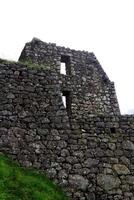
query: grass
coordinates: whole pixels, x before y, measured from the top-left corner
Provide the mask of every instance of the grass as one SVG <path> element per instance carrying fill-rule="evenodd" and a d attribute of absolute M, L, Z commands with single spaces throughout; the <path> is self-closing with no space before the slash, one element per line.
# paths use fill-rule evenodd
<path fill-rule="evenodd" d="M 33 69 L 41 69 L 50 70 L 50 66 L 51 68 L 50 64 L 49 64 L 42 63 L 42 64 L 35 63 L 30 59 L 22 61 L 14 61 L 10 60 L 0 59 L 0 63 L 3 64 L 8 64 L 6 65 L 11 64 L 20 64 L 25 65 L 28 67 L 26 68 Z"/>
<path fill-rule="evenodd" d="M 0 63 L 3 64 L 17 64 L 19 62 L 16 61 L 3 59 L 0 58 Z"/>
<path fill-rule="evenodd" d="M 0 200 L 67 200 L 67 198 L 61 189 L 53 183 L 43 174 L 35 170 L 28 169 L 20 167 L 20 166 L 12 161 L 4 155 L 0 153 Z"/>
<path fill-rule="evenodd" d="M 43 63 L 41 64 L 35 63 L 31 60 L 30 59 L 26 61 L 21 62 L 23 61 L 19 61 L 19 63 L 26 65 L 28 65 L 26 66 L 30 69 L 44 69 L 49 70 L 50 69 L 50 65 Z"/>

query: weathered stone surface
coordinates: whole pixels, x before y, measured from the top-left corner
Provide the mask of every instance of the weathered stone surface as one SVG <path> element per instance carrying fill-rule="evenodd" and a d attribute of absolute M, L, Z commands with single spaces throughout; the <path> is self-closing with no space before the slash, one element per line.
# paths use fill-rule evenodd
<path fill-rule="evenodd" d="M 123 174 L 126 175 L 130 173 L 130 170 L 124 165 L 119 164 L 115 164 L 114 166 L 113 164 L 113 169 L 118 173 L 116 174 L 123 175 Z"/>
<path fill-rule="evenodd" d="M 47 170 L 47 175 L 48 173 L 49 177 L 54 178 L 55 177 L 57 173 L 55 169 L 53 168 Z"/>
<path fill-rule="evenodd" d="M 115 150 L 116 146 L 115 143 L 109 143 L 108 145 L 111 150 Z"/>
<path fill-rule="evenodd" d="M 127 140 L 123 142 L 123 147 L 124 149 L 133 150 L 134 152 L 134 143 L 128 140 Z"/>
<path fill-rule="evenodd" d="M 97 184 L 102 188 L 108 192 L 112 190 L 113 189 L 119 188 L 119 187 L 121 183 L 120 179 L 119 178 L 112 175 L 99 174 L 97 177 Z"/>
<path fill-rule="evenodd" d="M 7 96 L 8 99 L 14 99 L 15 97 L 15 95 L 11 93 L 10 92 Z"/>
<path fill-rule="evenodd" d="M 69 184 L 73 187 L 78 189 L 79 191 L 79 189 L 83 191 L 85 191 L 87 189 L 88 185 L 88 183 L 89 183 L 87 179 L 82 176 L 78 175 L 70 175 L 69 178 Z"/>
<path fill-rule="evenodd" d="M 88 194 L 87 197 L 88 200 L 95 200 L 96 199 L 95 194 L 96 193 L 92 193 L 92 192 Z"/>
<path fill-rule="evenodd" d="M 130 160 L 124 156 L 123 155 L 120 159 L 124 165 L 125 164 L 127 166 L 131 165 L 130 164 Z"/>
<path fill-rule="evenodd" d="M 61 170 L 58 175 L 60 179 L 67 179 L 68 176 L 66 171 L 65 170 Z"/>
<path fill-rule="evenodd" d="M 127 176 L 126 179 L 126 183 L 130 185 L 134 185 L 134 176 Z"/>
<path fill-rule="evenodd" d="M 85 167 L 90 167 L 88 168 L 96 166 L 99 162 L 99 160 L 90 158 L 88 158 L 84 163 Z"/>

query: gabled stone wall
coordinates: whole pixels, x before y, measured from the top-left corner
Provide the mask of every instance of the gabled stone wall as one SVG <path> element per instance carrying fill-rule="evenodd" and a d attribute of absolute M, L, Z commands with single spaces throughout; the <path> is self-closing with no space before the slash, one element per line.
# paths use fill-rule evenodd
<path fill-rule="evenodd" d="M 31 42 L 26 44 L 22 52 L 19 61 L 28 61 L 46 66 L 49 66 L 51 71 L 58 77 L 60 85 L 61 92 L 64 91 L 69 91 L 71 94 L 72 103 L 71 104 L 71 109 L 73 117 L 81 118 L 81 115 L 92 114 L 99 114 L 116 115 L 120 114 L 119 106 L 118 104 L 114 86 L 114 83 L 110 81 L 106 74 L 103 70 L 101 66 L 93 53 L 89 53 L 84 51 L 80 51 L 72 50 L 68 48 L 56 46 L 55 44 L 45 43 L 37 39 L 33 39 Z M 63 56 L 65 56 L 63 60 L 68 59 L 66 70 L 68 74 L 65 75 L 60 74 L 61 61 Z"/>

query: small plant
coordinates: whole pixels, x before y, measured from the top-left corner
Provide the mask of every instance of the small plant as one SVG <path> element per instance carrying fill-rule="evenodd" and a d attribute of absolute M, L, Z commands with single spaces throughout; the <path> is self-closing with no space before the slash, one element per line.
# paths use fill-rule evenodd
<path fill-rule="evenodd" d="M 11 64 L 18 64 L 25 65 L 28 67 L 26 68 L 33 69 L 44 69 L 49 70 L 51 66 L 49 65 L 51 64 L 40 63 L 42 64 L 35 63 L 30 59 L 22 61 L 17 61 L 19 62 L 9 60 L 1 59 L 0 58 L 0 63 L 3 64 L 8 64 L 6 65 Z"/>
<path fill-rule="evenodd" d="M 37 63 L 33 62 L 30 58 L 28 59 L 23 61 L 19 61 L 19 63 L 26 65 L 28 68 L 33 69 L 50 69 L 50 64 L 41 63 Z"/>
<path fill-rule="evenodd" d="M 0 63 L 3 64 L 17 64 L 18 62 L 10 60 L 2 59 L 0 59 Z"/>

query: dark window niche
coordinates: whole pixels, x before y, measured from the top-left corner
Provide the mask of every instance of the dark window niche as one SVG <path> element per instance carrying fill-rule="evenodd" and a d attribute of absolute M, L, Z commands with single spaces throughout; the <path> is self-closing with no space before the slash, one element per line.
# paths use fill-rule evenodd
<path fill-rule="evenodd" d="M 116 133 L 116 129 L 117 128 L 113 127 L 111 128 L 110 129 L 111 134 L 112 133 Z"/>
<path fill-rule="evenodd" d="M 71 113 L 71 92 L 69 91 L 63 91 L 62 93 L 62 97 L 63 103 L 67 111 L 68 115 L 72 114 Z"/>
<path fill-rule="evenodd" d="M 61 60 L 60 73 L 66 75 L 71 75 L 71 71 L 70 62 L 70 56 L 61 55 Z"/>

